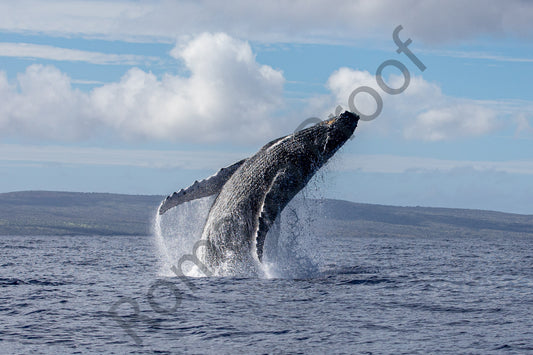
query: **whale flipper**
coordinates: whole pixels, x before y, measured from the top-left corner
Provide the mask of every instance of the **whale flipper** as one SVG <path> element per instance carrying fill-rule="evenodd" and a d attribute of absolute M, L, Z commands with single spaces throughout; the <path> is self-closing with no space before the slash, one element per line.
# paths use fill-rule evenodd
<path fill-rule="evenodd" d="M 161 205 L 159 209 L 160 216 L 170 209 L 183 203 L 193 200 L 214 195 L 218 195 L 221 189 L 233 174 L 247 159 L 244 159 L 230 166 L 221 169 L 215 174 L 210 177 L 200 181 L 196 181 L 190 186 L 173 193 L 174 194 L 168 196 Z"/>

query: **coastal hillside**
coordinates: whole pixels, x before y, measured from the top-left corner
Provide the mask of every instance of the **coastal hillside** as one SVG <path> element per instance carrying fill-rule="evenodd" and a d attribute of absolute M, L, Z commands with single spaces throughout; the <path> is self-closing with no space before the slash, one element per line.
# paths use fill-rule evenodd
<path fill-rule="evenodd" d="M 150 233 L 152 219 L 164 196 L 150 195 L 131 195 L 100 193 L 54 192 L 48 191 L 26 191 L 0 194 L 0 235 L 145 235 Z M 315 211 L 314 220 L 324 234 L 329 235 L 341 234 L 347 236 L 415 236 L 502 235 L 533 236 L 533 215 L 522 215 L 489 211 L 442 208 L 389 206 L 357 203 L 339 200 L 307 200 L 308 207 Z"/>
<path fill-rule="evenodd" d="M 141 235 L 150 233 L 150 223 L 163 197 L 159 196 L 130 195 L 99 193 L 55 192 L 47 191 L 26 191 L 0 194 L 0 235 Z"/>

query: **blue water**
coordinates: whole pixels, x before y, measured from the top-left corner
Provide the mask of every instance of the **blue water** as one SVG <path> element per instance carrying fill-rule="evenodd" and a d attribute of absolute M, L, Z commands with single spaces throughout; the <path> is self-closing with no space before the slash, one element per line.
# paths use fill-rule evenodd
<path fill-rule="evenodd" d="M 46 237 L 0 236 L 0 354 L 111 353 L 319 353 L 414 354 L 441 353 L 514 354 L 533 353 L 533 240 L 526 238 L 494 237 L 478 238 L 459 236 L 453 238 L 417 237 L 346 238 L 340 236 L 329 236 L 315 242 L 313 246 L 321 251 L 313 272 L 306 278 L 212 277 L 192 278 L 190 287 L 177 277 L 160 277 L 161 265 L 153 237 L 54 236 Z"/>

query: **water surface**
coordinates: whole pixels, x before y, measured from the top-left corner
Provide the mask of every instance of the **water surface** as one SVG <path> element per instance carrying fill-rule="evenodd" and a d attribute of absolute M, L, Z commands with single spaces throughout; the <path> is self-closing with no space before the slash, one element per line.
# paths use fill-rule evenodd
<path fill-rule="evenodd" d="M 417 237 L 346 238 L 335 236 L 315 240 L 313 247 L 320 250 L 320 258 L 306 278 L 215 277 L 193 278 L 189 287 L 178 277 L 162 277 L 153 237 L 124 237 L 82 236 L 42 237 L 2 236 L 0 242 L 0 352 L 16 354 L 39 353 L 234 353 L 238 352 L 271 353 L 481 353 L 533 353 L 533 263 L 532 240 L 528 238 L 478 237 L 459 236 L 455 238 Z"/>

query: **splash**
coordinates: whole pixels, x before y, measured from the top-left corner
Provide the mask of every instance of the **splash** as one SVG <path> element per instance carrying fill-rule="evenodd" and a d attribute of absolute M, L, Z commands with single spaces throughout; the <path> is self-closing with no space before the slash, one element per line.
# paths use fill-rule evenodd
<path fill-rule="evenodd" d="M 275 224 L 268 233 L 265 242 L 263 263 L 253 260 L 245 265 L 233 263 L 230 254 L 227 258 L 228 262 L 223 264 L 217 270 L 211 270 L 214 276 L 256 276 L 264 278 L 309 278 L 317 274 L 320 257 L 320 251 L 316 249 L 316 239 L 320 237 L 317 232 L 317 225 L 322 214 L 320 200 L 315 198 L 319 190 L 318 185 L 323 185 L 323 173 L 317 176 L 291 201 L 277 219 Z M 192 255 L 196 243 L 201 240 L 204 225 L 215 198 L 212 196 L 191 201 L 178 206 L 170 210 L 163 215 L 156 214 L 153 223 L 154 242 L 158 255 L 160 266 L 158 274 L 163 277 L 172 277 L 177 275 L 172 269 L 178 266 L 179 261 L 185 256 Z M 201 277 L 208 276 L 196 265 L 191 262 L 184 262 L 182 268 L 183 275 L 194 277 Z M 203 263 L 204 248 L 200 246 L 195 256 Z"/>
<path fill-rule="evenodd" d="M 193 252 L 195 244 L 201 239 L 202 231 L 210 209 L 215 197 L 207 197 L 185 203 L 170 210 L 162 216 L 156 213 L 153 223 L 153 231 L 156 248 L 160 264 L 159 276 L 168 277 L 177 276 L 172 268 L 177 266 L 182 257 L 189 255 Z M 198 277 L 207 276 L 193 263 L 187 262 L 182 265 L 182 271 L 184 275 L 192 277 Z M 197 254 L 198 259 L 202 259 L 203 248 L 199 248 Z"/>
<path fill-rule="evenodd" d="M 274 225 L 269 232 L 265 241 L 265 254 L 261 267 L 265 278 L 278 278 L 301 279 L 315 277 L 319 272 L 319 266 L 322 260 L 321 251 L 317 249 L 318 239 L 322 237 L 319 227 L 320 221 L 323 215 L 321 198 L 317 196 L 319 192 L 318 185 L 322 183 L 322 174 L 312 180 L 305 189 L 300 192 L 286 207 L 277 219 Z"/>

